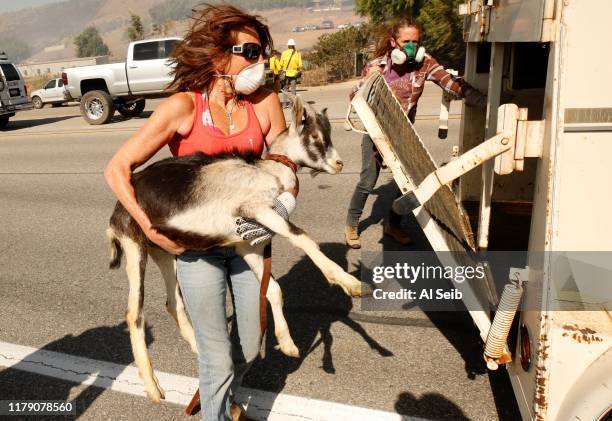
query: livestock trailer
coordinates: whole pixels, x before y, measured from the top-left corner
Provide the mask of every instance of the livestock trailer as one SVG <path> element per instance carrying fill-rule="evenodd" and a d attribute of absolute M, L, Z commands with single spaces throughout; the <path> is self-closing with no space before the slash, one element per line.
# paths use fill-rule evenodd
<path fill-rule="evenodd" d="M 466 43 L 465 80 L 487 94 L 486 110 L 463 105 L 458 156 L 439 168 L 379 74 L 368 79 L 351 103 L 390 169 L 404 196 L 395 202 L 396 210 L 413 212 L 438 257 L 453 265 L 465 264 L 469 252 L 504 250 L 525 252 L 524 266 L 512 268 L 505 280 L 510 289 L 508 294 L 493 282 L 461 285 L 464 301 L 484 341 L 483 357 L 490 369 L 506 366 L 523 420 L 603 420 L 612 417 L 612 164 L 612 85 L 607 81 L 612 73 L 612 59 L 608 53 L 612 40 L 612 31 L 608 30 L 612 13 L 612 3 L 605 0 L 473 0 L 459 6 L 459 14 L 464 16 L 464 39 Z"/>

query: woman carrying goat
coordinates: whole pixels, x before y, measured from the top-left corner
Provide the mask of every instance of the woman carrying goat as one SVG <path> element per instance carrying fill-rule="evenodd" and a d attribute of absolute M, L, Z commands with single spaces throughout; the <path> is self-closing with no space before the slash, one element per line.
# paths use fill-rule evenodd
<path fill-rule="evenodd" d="M 200 11 L 184 41 L 178 45 L 173 55 L 176 64 L 172 86 L 178 92 L 162 102 L 140 130 L 133 135 L 116 153 L 105 170 L 106 180 L 123 206 L 140 227 L 148 239 L 169 253 L 177 255 L 177 276 L 186 305 L 194 327 L 199 357 L 200 384 L 202 417 L 207 420 L 238 419 L 240 408 L 231 401 L 246 371 L 258 354 L 261 342 L 259 320 L 259 282 L 242 257 L 236 255 L 232 248 L 219 247 L 205 252 L 184 250 L 181 246 L 155 230 L 146 214 L 138 204 L 131 180 L 133 170 L 142 165 L 167 144 L 174 156 L 186 156 L 200 151 L 208 155 L 236 154 L 260 157 L 266 143 L 270 144 L 287 127 L 278 96 L 262 88 L 265 74 L 264 57 L 271 51 L 272 43 L 268 28 L 257 16 L 246 14 L 234 6 L 206 6 Z M 226 321 L 226 277 L 230 278 L 234 300 L 236 334 L 230 339 Z M 290 191 L 280 195 L 276 209 L 285 215 L 293 209 L 295 201 Z M 240 232 L 244 239 L 270 234 L 250 223 L 248 232 Z"/>

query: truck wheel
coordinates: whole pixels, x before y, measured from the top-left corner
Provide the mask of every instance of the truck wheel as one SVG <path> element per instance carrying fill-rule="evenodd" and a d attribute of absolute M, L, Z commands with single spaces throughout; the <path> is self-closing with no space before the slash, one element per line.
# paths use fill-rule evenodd
<path fill-rule="evenodd" d="M 136 117 L 140 115 L 143 111 L 145 107 L 145 99 L 139 99 L 129 104 L 121 103 L 117 105 L 117 109 L 122 116 L 129 118 Z"/>
<path fill-rule="evenodd" d="M 110 95 L 107 92 L 99 90 L 94 90 L 86 93 L 82 98 L 80 106 L 80 110 L 83 117 L 89 124 L 94 125 L 106 124 L 110 121 L 114 114 L 115 106 Z"/>
<path fill-rule="evenodd" d="M 2 129 L 6 127 L 9 121 L 9 116 L 7 115 L 2 115 L 4 116 L 0 116 L 0 129 Z"/>
<path fill-rule="evenodd" d="M 43 108 L 44 107 L 44 103 L 42 101 L 40 97 L 36 96 L 35 95 L 32 99 L 32 101 L 34 108 L 39 109 Z"/>

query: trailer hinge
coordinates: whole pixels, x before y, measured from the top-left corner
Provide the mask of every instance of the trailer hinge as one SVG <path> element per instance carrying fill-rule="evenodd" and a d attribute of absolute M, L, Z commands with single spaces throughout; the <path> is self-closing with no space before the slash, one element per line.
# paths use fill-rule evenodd
<path fill-rule="evenodd" d="M 393 208 L 398 214 L 406 214 L 423 205 L 444 185 L 449 183 L 489 160 L 495 157 L 495 172 L 501 175 L 510 174 L 515 170 L 520 171 L 524 170 L 524 157 L 540 157 L 542 152 L 544 121 L 527 121 L 527 109 L 520 109 L 514 104 L 503 104 L 498 109 L 497 134 L 426 176 L 416 189 L 405 194 L 394 201 Z"/>
<path fill-rule="evenodd" d="M 510 148 L 496 157 L 494 167 L 495 172 L 500 175 L 506 175 L 516 171 L 524 171 L 524 159 L 527 157 L 541 157 L 542 155 L 544 128 L 544 121 L 527 121 L 527 108 L 519 108 L 513 104 L 507 104 L 500 107 L 498 115 L 498 131 L 506 132 L 511 134 L 510 141 Z"/>

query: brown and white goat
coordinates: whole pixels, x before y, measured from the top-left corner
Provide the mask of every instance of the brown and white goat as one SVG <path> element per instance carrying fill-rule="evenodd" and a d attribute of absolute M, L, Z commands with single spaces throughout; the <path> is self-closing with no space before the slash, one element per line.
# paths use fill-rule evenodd
<path fill-rule="evenodd" d="M 233 246 L 237 254 L 243 257 L 261 283 L 263 272 L 263 251 L 265 244 L 253 246 L 236 234 L 235 217 L 250 218 L 290 241 L 293 245 L 303 250 L 320 269 L 330 283 L 339 285 L 349 296 L 359 296 L 361 292 L 360 282 L 323 254 L 315 242 L 302 230 L 280 216 L 272 209 L 274 199 L 284 192 L 297 186 L 297 176 L 288 166 L 276 161 L 263 159 L 247 160 L 240 158 L 211 158 L 202 154 L 162 160 L 133 175 L 132 181 L 138 202 L 148 216 L 156 230 L 189 249 L 204 250 L 219 246 Z M 167 296 L 166 306 L 193 351 L 197 353 L 193 329 L 187 316 L 176 277 L 175 258 L 150 242 L 119 201 L 111 217 L 107 234 L 111 244 L 111 268 L 119 268 L 122 250 L 126 257 L 126 269 L 129 282 L 129 296 L 126 317 L 135 361 L 149 397 L 156 402 L 163 398 L 164 393 L 154 374 L 146 346 L 142 311 L 144 296 L 144 279 L 147 256 L 151 256 L 159 268 L 165 281 Z M 299 166 L 308 167 L 314 171 L 335 174 L 341 171 L 343 164 L 331 142 L 331 127 L 325 111 L 317 113 L 297 97 L 294 102 L 293 120 L 289 128 L 272 143 L 269 153 L 285 156 Z M 266 296 L 271 305 L 278 347 L 285 355 L 298 356 L 298 350 L 291 337 L 282 310 L 283 302 L 279 284 L 271 276 Z"/>

